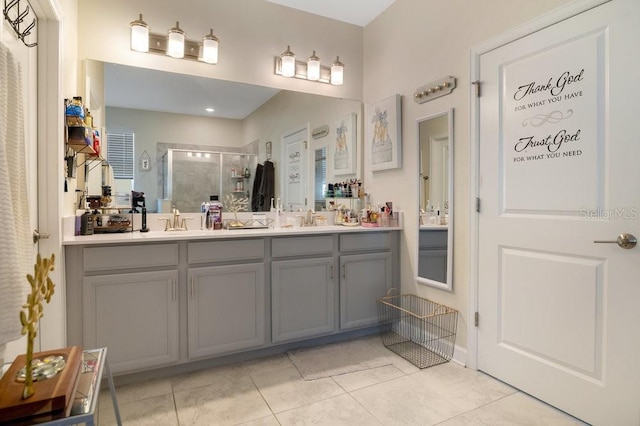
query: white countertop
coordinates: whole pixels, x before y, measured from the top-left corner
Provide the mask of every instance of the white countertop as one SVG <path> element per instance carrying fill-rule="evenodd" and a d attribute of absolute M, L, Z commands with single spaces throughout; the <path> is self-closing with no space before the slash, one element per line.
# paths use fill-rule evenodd
<path fill-rule="evenodd" d="M 371 227 L 331 225 L 319 226 L 263 229 L 221 230 L 153 231 L 143 233 L 136 231 L 132 232 L 110 233 L 81 236 L 65 236 L 63 245 L 84 245 L 155 242 L 190 240 L 221 239 L 255 237 L 278 236 L 307 235 L 333 233 L 374 232 L 402 230 L 402 227 Z"/>
<path fill-rule="evenodd" d="M 448 225 L 430 224 L 428 225 L 420 225 L 420 230 L 446 230 L 450 227 Z"/>

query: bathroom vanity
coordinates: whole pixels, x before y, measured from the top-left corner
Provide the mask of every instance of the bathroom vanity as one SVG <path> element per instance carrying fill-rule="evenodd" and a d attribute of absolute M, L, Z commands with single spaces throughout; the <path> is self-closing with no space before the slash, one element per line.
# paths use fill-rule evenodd
<path fill-rule="evenodd" d="M 399 281 L 399 228 L 349 228 L 338 225 L 306 228 L 223 231 L 151 232 L 77 237 L 70 237 L 65 240 L 68 344 L 86 347 L 108 347 L 113 373 L 129 373 L 278 346 L 321 337 L 342 335 L 377 326 L 377 300 Z"/>

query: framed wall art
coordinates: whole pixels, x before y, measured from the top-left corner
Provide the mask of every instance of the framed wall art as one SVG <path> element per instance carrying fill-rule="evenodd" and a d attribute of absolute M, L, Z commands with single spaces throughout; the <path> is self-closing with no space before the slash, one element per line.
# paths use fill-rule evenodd
<path fill-rule="evenodd" d="M 330 131 L 333 147 L 331 151 L 332 154 L 334 175 L 339 175 L 352 174 L 356 173 L 356 160 L 357 156 L 356 139 L 356 113 L 349 113 L 333 122 Z"/>
<path fill-rule="evenodd" d="M 365 148 L 368 152 L 365 158 L 368 158 L 368 166 L 370 170 L 375 171 L 399 168 L 401 167 L 402 152 L 401 148 L 402 144 L 401 131 L 401 95 L 396 94 L 367 107 L 365 117 Z"/>

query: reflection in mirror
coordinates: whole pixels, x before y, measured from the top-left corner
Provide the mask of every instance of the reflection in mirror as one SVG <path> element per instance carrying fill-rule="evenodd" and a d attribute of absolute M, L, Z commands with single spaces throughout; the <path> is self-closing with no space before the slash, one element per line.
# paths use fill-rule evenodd
<path fill-rule="evenodd" d="M 420 205 L 417 267 L 416 280 L 421 283 L 452 291 L 453 212 L 453 109 L 418 119 L 417 126 L 418 139 L 419 183 L 419 195 Z"/>
<path fill-rule="evenodd" d="M 267 158 L 266 150 L 267 142 L 272 143 L 272 160 L 275 164 L 275 197 L 283 197 L 283 189 L 282 138 L 292 130 L 306 126 L 309 130 L 333 123 L 338 118 L 350 113 L 361 114 L 362 104 L 357 101 L 276 89 L 199 77 L 87 60 L 86 72 L 89 102 L 94 105 L 97 113 L 99 104 L 103 104 L 101 125 L 109 131 L 127 131 L 135 133 L 134 179 L 122 192 L 133 190 L 145 192 L 148 210 L 154 211 L 158 200 L 164 200 L 167 192 L 163 185 L 163 162 L 169 149 L 219 152 L 226 153 L 254 154 L 258 163 L 263 164 Z M 323 146 L 328 146 L 326 153 L 331 161 L 329 137 L 310 139 L 310 153 Z M 313 209 L 316 184 L 311 181 L 305 188 L 305 197 L 310 200 L 308 207 Z M 310 180 L 314 175 L 314 156 L 309 155 L 308 164 L 303 165 Z M 145 150 L 149 157 L 150 167 L 141 170 L 139 157 Z M 197 199 L 183 201 L 185 205 L 200 206 L 202 195 L 197 195 Z M 218 172 L 223 178 L 223 182 L 229 183 L 230 167 Z M 325 182 L 336 180 L 330 167 L 326 169 Z M 205 181 L 205 177 L 193 175 L 191 182 Z M 215 113 L 204 112 L 207 106 L 214 107 Z M 227 105 L 234 115 L 224 115 Z M 357 144 L 361 145 L 361 132 L 357 132 Z M 245 191 L 253 189 L 249 182 L 245 182 Z M 360 167 L 351 177 L 360 178 Z M 250 172 L 254 177 L 256 170 L 252 165 Z M 282 198 L 283 204 L 288 205 L 288 201 Z"/>
<path fill-rule="evenodd" d="M 314 210 L 319 211 L 324 210 L 326 205 L 326 199 L 325 199 L 327 179 L 327 147 L 323 147 L 315 150 L 314 159 L 314 168 L 315 172 L 314 189 L 315 201 Z"/>
<path fill-rule="evenodd" d="M 200 211 L 202 203 L 211 200 L 214 196 L 223 201 L 223 194 L 232 194 L 233 197 L 250 199 L 254 175 L 251 171 L 256 169 L 258 155 L 252 154 L 223 153 L 208 151 L 200 151 L 169 149 L 166 155 L 166 174 L 163 174 L 163 199 L 169 200 L 170 206 L 185 212 L 193 212 Z M 170 212 L 165 207 L 162 212 Z"/>

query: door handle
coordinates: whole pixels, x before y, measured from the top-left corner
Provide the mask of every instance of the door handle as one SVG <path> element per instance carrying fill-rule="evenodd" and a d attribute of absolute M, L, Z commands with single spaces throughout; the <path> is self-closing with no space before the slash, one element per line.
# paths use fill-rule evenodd
<path fill-rule="evenodd" d="M 593 243 L 613 243 L 618 244 L 621 248 L 626 249 L 630 249 L 634 248 L 637 244 L 637 240 L 635 236 L 631 234 L 623 233 L 617 237 L 616 241 L 603 241 L 597 240 Z"/>
<path fill-rule="evenodd" d="M 39 240 L 44 239 L 48 239 L 50 238 L 50 234 L 48 233 L 40 233 L 37 229 L 33 231 L 32 239 L 33 237 L 33 243 L 36 244 Z"/>

